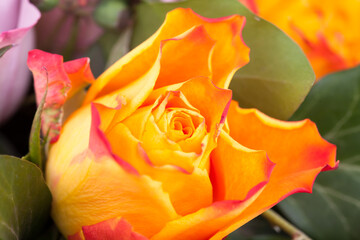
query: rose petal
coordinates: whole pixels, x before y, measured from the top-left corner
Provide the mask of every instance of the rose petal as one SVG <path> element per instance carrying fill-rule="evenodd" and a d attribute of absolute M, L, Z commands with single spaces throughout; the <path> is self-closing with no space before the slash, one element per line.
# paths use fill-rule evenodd
<path fill-rule="evenodd" d="M 211 171 L 210 169 L 211 178 L 214 189 L 214 195 L 215 201 L 220 200 L 244 200 L 251 189 L 258 185 L 263 185 L 268 182 L 274 165 L 267 157 L 265 151 L 255 151 L 242 146 L 231 138 L 223 129 L 218 139 L 218 144 L 211 154 Z"/>
<path fill-rule="evenodd" d="M 253 12 L 256 14 L 258 13 L 256 2 L 255 0 L 238 0 L 247 7 Z"/>
<path fill-rule="evenodd" d="M 178 91 L 182 93 L 190 104 L 196 109 L 199 110 L 200 114 L 206 119 L 205 123 L 207 127 L 207 131 L 209 134 L 209 138 L 202 156 L 195 164 L 196 167 L 209 169 L 209 156 L 211 152 L 216 146 L 216 139 L 218 136 L 223 125 L 224 125 L 227 112 L 232 96 L 232 91 L 224 89 L 218 88 L 208 79 L 204 77 L 197 77 L 186 82 L 163 87 L 164 88 L 159 88 L 153 91 L 148 98 L 143 104 L 143 106 L 147 106 L 152 103 L 162 95 L 169 91 Z"/>
<path fill-rule="evenodd" d="M 44 94 L 47 87 L 48 87 L 48 92 L 46 101 L 47 105 L 53 104 L 57 104 L 61 105 L 65 102 L 68 92 L 71 87 L 71 83 L 65 71 L 63 64 L 63 57 L 59 55 L 45 52 L 36 49 L 29 52 L 28 63 L 29 69 L 33 72 L 34 78 L 35 91 L 37 92 L 36 98 L 38 105 L 41 100 Z"/>
<path fill-rule="evenodd" d="M 120 217 L 111 219 L 92 225 L 82 227 L 82 231 L 74 235 L 68 237 L 69 240 L 96 240 L 100 239 L 113 240 L 147 240 L 147 238 L 138 233 L 134 232 L 132 226 L 124 219 Z"/>
<path fill-rule="evenodd" d="M 252 195 L 247 197 L 246 201 L 222 201 L 213 203 L 211 206 L 201 209 L 196 212 L 170 222 L 158 233 L 150 239 L 155 240 L 181 240 L 185 239 L 190 240 L 204 240 L 209 239 L 219 230 L 228 225 L 246 209 L 259 195 L 262 189 L 257 189 L 257 191 L 253 191 Z"/>
<path fill-rule="evenodd" d="M 120 216 L 124 217 L 134 228 L 134 230 L 148 237 L 151 236 L 161 229 L 167 222 L 178 217 L 174 209 L 171 204 L 169 197 L 163 190 L 160 182 L 155 181 L 146 176 L 140 176 L 129 170 L 130 166 L 121 159 L 111 153 L 108 143 L 99 129 L 100 122 L 95 108 L 93 106 L 92 113 L 91 136 L 96 140 L 90 140 L 89 148 L 75 158 L 73 158 L 64 172 L 57 170 L 49 172 L 47 168 L 49 185 L 53 195 L 53 217 L 59 228 L 64 235 L 71 235 L 81 230 L 82 226 L 90 225 Z"/>
<path fill-rule="evenodd" d="M 308 120 L 296 122 L 286 122 L 274 119 L 269 117 L 255 109 L 243 109 L 239 108 L 236 102 L 232 102 L 228 115 L 228 119 L 230 130 L 230 135 L 237 141 L 246 147 L 258 150 L 265 150 L 271 161 L 276 164 L 272 173 L 270 179 L 261 195 L 238 217 L 234 224 L 224 229 L 213 237 L 216 239 L 220 239 L 271 207 L 289 195 L 298 192 L 311 192 L 312 186 L 315 179 L 319 172 L 329 167 L 334 169 L 337 165 L 335 154 L 336 152 L 336 147 L 321 138 L 314 123 Z"/>
<path fill-rule="evenodd" d="M 121 110 L 113 111 L 113 116 L 116 121 L 121 121 L 132 114 L 144 101 L 148 96 L 151 92 L 154 86 L 160 70 L 161 49 L 162 48 L 158 49 L 156 58 L 150 65 L 148 71 L 144 73 L 137 78 L 132 79 L 132 82 L 127 85 L 116 88 L 117 90 L 112 89 L 112 92 L 106 95 L 95 100 L 94 102 L 99 103 L 111 109 L 120 109 L 121 105 Z M 109 77 L 105 73 L 98 78 L 89 90 L 85 99 L 84 104 L 85 105 L 89 103 L 93 95 L 97 92 L 101 82 L 111 80 L 111 83 L 116 84 L 118 81 L 115 79 L 106 78 Z M 123 59 L 127 60 L 128 53 Z M 136 70 L 133 74 L 137 73 Z"/>
<path fill-rule="evenodd" d="M 314 123 L 309 120 L 305 120 L 296 122 L 288 122 L 277 120 L 267 116 L 256 109 L 243 109 L 239 108 L 236 102 L 232 101 L 228 114 L 228 119 L 230 131 L 230 135 L 237 141 L 246 147 L 257 150 L 265 150 L 271 161 L 275 162 L 276 166 L 273 173 L 278 172 L 284 174 L 288 174 L 302 170 L 306 170 L 314 168 L 329 166 L 336 167 L 336 156 L 335 158 L 336 147 L 322 139 Z"/>
<path fill-rule="evenodd" d="M 120 84 L 120 81 L 127 81 L 127 74 L 133 74 L 134 77 L 138 76 L 139 70 L 127 68 L 129 65 L 134 64 L 128 56 L 133 56 L 129 54 L 116 64 L 126 64 L 122 67 L 118 65 L 119 69 L 112 70 L 115 72 L 106 72 L 91 86 L 86 98 L 84 105 L 90 101 L 96 95 L 100 96 L 108 92 L 110 93 L 102 97 L 96 99 L 95 102 L 102 104 L 110 108 L 117 108 L 122 102 L 121 111 L 114 112 L 114 121 L 117 122 L 121 121 L 132 114 L 143 102 L 150 94 L 154 86 L 160 70 L 160 61 L 162 58 L 162 49 L 166 52 L 167 46 L 175 42 L 178 44 L 188 41 L 188 39 L 193 37 L 192 32 L 195 36 L 199 33 L 199 29 L 201 34 L 203 33 L 201 29 L 196 28 L 183 36 L 183 38 L 162 41 L 158 54 L 156 59 L 153 59 L 154 62 L 148 66 L 144 66 L 148 71 L 140 75 L 138 79 L 134 80 L 131 84 L 127 85 Z M 117 73 L 123 77 L 119 80 L 116 79 L 115 73 Z M 118 90 L 114 91 L 109 87 L 113 87 Z M 124 73 L 122 72 L 121 68 L 124 68 Z M 127 72 L 129 70 L 133 71 L 133 73 Z M 129 59 L 130 63 L 126 63 Z M 103 85 L 108 83 L 108 85 Z"/>
<path fill-rule="evenodd" d="M 129 163 L 137 169 L 140 174 L 144 174 L 157 181 L 162 182 L 164 191 L 168 193 L 172 203 L 178 214 L 184 215 L 196 211 L 197 209 L 205 207 L 211 204 L 212 200 L 212 186 L 208 175 L 206 171 L 194 167 L 190 173 L 176 166 L 183 165 L 170 158 L 167 159 L 168 161 L 166 165 L 160 167 L 156 165 L 148 158 L 147 154 L 141 146 L 140 141 L 133 136 L 128 128 L 123 123 L 119 123 L 115 126 L 107 133 L 107 137 L 112 146 L 114 153 Z M 164 155 L 167 156 L 167 151 L 164 150 Z"/>
<path fill-rule="evenodd" d="M 200 114 L 198 109 L 194 108 L 184 95 L 179 91 L 170 91 L 165 94 L 165 96 L 160 96 L 153 106 L 154 106 L 152 113 L 157 126 L 162 133 L 161 136 L 177 143 L 184 152 L 189 153 L 196 153 L 200 155 L 202 152 L 204 144 L 204 138 L 206 138 L 207 133 L 207 129 L 204 117 Z M 171 124 L 175 124 L 173 120 L 178 119 L 182 115 L 182 128 L 187 127 L 189 131 L 186 136 L 183 131 L 172 129 Z M 187 125 L 185 122 L 184 122 L 186 118 Z M 156 103 L 158 101 L 158 106 Z"/>
<path fill-rule="evenodd" d="M 49 132 L 50 141 L 53 143 L 57 140 L 61 127 L 63 115 L 63 106 L 67 100 L 81 88 L 94 81 L 93 76 L 89 67 L 89 59 L 85 58 L 71 61 L 64 64 L 62 56 L 41 51 L 42 50 L 31 50 L 29 54 L 27 63 L 29 68 L 32 72 L 34 77 L 34 81 L 37 103 L 39 103 L 47 88 L 47 94 L 42 119 L 42 129 L 45 135 Z"/>
<path fill-rule="evenodd" d="M 163 48 L 161 63 L 161 70 L 155 86 L 157 88 L 178 83 L 183 82 L 197 76 L 211 77 L 212 74 L 210 61 L 215 43 L 208 35 L 204 26 L 199 26 L 193 28 L 181 35 L 171 39 Z"/>
<path fill-rule="evenodd" d="M 115 108 L 117 103 L 116 99 L 120 98 L 123 103 L 121 112 L 116 112 L 116 121 L 120 121 L 128 116 L 138 107 L 139 107 L 152 90 L 159 75 L 160 67 L 169 67 L 168 65 L 162 66 L 161 64 L 171 59 L 173 54 L 171 50 L 175 47 L 177 49 L 185 44 L 189 45 L 189 41 L 192 42 L 194 38 L 202 37 L 200 42 L 196 42 L 195 48 L 204 47 L 205 54 L 210 52 L 212 47 L 213 41 L 206 36 L 202 28 L 194 28 L 186 34 L 175 39 L 162 41 L 158 49 L 158 54 L 151 64 L 150 63 L 146 66 L 142 63 L 137 63 L 148 70 L 141 75 L 137 74 L 144 70 L 133 69 L 128 65 L 135 65 L 134 61 L 139 61 L 135 59 L 127 59 L 128 55 L 121 59 L 120 63 L 125 65 L 113 71 L 119 71 L 121 72 L 117 73 L 123 77 L 117 81 L 116 77 L 119 75 L 113 76 L 113 73 L 106 74 L 107 72 L 100 76 L 90 89 L 85 100 L 85 105 L 92 98 L 93 94 L 97 94 L 99 96 L 106 92 L 111 92 L 111 93 L 97 99 L 95 102 L 100 103 L 110 108 Z M 136 78 L 129 80 L 128 85 L 120 84 L 119 80 L 125 81 L 128 76 L 125 74 L 129 74 Z M 208 72 L 208 64 L 205 65 L 205 70 L 195 68 L 193 69 L 202 72 Z M 167 71 L 162 70 L 162 75 L 166 75 Z M 207 54 L 205 57 L 206 64 L 208 60 Z M 205 47 L 199 44 L 206 44 Z M 140 61 L 145 61 L 143 57 Z M 125 72 L 119 70 L 123 68 Z M 184 78 L 182 77 L 179 74 L 179 78 Z M 178 78 L 174 77 L 174 81 Z M 106 83 L 106 87 L 102 85 Z M 102 86 L 105 88 L 101 90 Z M 114 89 L 118 89 L 115 92 Z M 99 93 L 95 93 L 99 90 Z M 131 62 L 126 62 L 128 60 Z"/>
<path fill-rule="evenodd" d="M 128 163 L 117 157 L 117 155 L 113 154 L 111 148 L 110 144 L 108 140 L 103 132 L 100 128 L 101 121 L 99 112 L 98 111 L 95 104 L 91 104 L 92 121 L 91 125 L 90 134 L 89 144 L 89 148 L 92 152 L 93 153 L 95 158 L 100 158 L 104 156 L 113 158 L 122 168 L 130 173 L 134 174 L 138 174 L 138 172 Z"/>
<path fill-rule="evenodd" d="M 69 93 L 69 97 L 73 96 L 77 91 L 83 88 L 88 84 L 92 84 L 95 80 L 90 68 L 90 59 L 88 58 L 81 58 L 75 60 L 69 61 L 64 63 L 64 68 L 71 82 L 71 89 Z"/>
<path fill-rule="evenodd" d="M 153 116 L 151 115 L 145 127 L 144 132 L 142 138 L 143 146 L 154 165 L 160 166 L 170 164 L 183 168 L 187 171 L 191 172 L 194 166 L 194 162 L 198 159 L 199 155 L 193 152 L 185 153 L 178 144 L 168 139 L 166 135 L 162 132 L 160 130 L 154 120 Z"/>
<path fill-rule="evenodd" d="M 249 49 L 242 40 L 241 32 L 245 22 L 245 18 L 237 15 L 222 18 L 212 19 L 203 17 L 195 13 L 190 9 L 182 9 L 178 8 L 168 13 L 164 23 L 158 31 L 156 37 L 163 39 L 170 38 L 179 34 L 196 25 L 203 25 L 211 38 L 216 41 L 211 58 L 212 79 L 215 85 L 222 88 L 227 88 L 233 75 L 237 69 L 249 62 Z M 196 75 L 192 77 L 197 77 Z"/>
<path fill-rule="evenodd" d="M 204 153 L 202 158 L 194 165 L 200 168 L 204 168 L 208 169 L 209 165 L 208 157 L 211 151 L 215 148 L 216 144 L 216 140 L 224 123 L 227 112 L 231 99 L 232 95 L 232 91 L 218 88 L 208 79 L 204 78 L 197 78 L 186 82 L 178 89 L 194 107 L 199 110 L 200 114 L 205 118 L 205 122 L 209 136 L 209 141 L 206 147 L 205 153 Z"/>
<path fill-rule="evenodd" d="M 168 13 L 164 23 L 156 33 L 151 37 L 118 61 L 103 73 L 89 90 L 85 103 L 88 103 L 97 98 L 110 93 L 115 89 L 119 89 L 140 78 L 148 72 L 152 67 L 157 58 L 159 48 L 163 45 L 163 40 L 172 39 L 188 31 L 198 25 L 203 25 L 211 38 L 217 41 L 211 59 L 212 78 L 215 84 L 220 87 L 228 87 L 233 74 L 240 67 L 246 64 L 249 60 L 249 49 L 243 42 L 241 38 L 241 31 L 244 24 L 245 18 L 236 15 L 224 18 L 214 19 L 203 18 L 195 13 L 190 9 L 184 9 L 178 8 Z M 203 30 L 195 30 L 199 33 Z"/>
<path fill-rule="evenodd" d="M 63 57 L 60 55 L 48 53 L 36 49 L 29 52 L 28 61 L 28 65 L 34 76 L 35 82 L 35 90 L 37 94 L 37 102 L 39 103 L 45 91 L 47 84 L 48 86 L 48 95 L 46 101 L 49 104 L 57 103 L 61 105 L 66 101 L 67 97 L 71 97 L 78 90 L 88 83 L 94 82 L 94 78 L 91 72 L 89 64 L 90 60 L 89 58 L 83 58 L 63 63 Z M 72 94 L 68 94 L 70 90 Z"/>
<path fill-rule="evenodd" d="M 168 131 L 160 126 L 161 120 L 167 110 L 172 109 L 170 112 L 176 112 L 177 107 L 183 111 L 190 111 L 195 115 L 200 116 L 197 109 L 196 109 L 190 104 L 182 93 L 178 91 L 174 91 L 172 92 L 166 92 L 153 102 L 152 105 L 142 107 L 138 109 L 130 116 L 122 121 L 127 126 L 135 137 L 143 142 L 143 146 L 154 165 L 159 166 L 171 164 L 184 168 L 187 172 L 192 172 L 193 170 L 195 160 L 199 158 L 207 141 L 206 133 L 206 129 L 203 124 L 198 127 L 191 137 L 181 141 L 177 142 L 172 141 L 168 136 Z M 117 123 L 121 121 L 117 117 L 112 120 Z"/>

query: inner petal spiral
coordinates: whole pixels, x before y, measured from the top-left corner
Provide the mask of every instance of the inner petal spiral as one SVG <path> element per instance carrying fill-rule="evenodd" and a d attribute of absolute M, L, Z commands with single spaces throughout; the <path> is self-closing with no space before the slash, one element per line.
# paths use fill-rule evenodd
<path fill-rule="evenodd" d="M 180 111 L 176 111 L 175 113 L 168 115 L 172 115 L 170 119 L 169 130 L 168 128 L 167 134 L 168 138 L 176 142 L 189 138 L 192 136 L 195 130 L 195 127 L 191 117 L 186 113 Z"/>

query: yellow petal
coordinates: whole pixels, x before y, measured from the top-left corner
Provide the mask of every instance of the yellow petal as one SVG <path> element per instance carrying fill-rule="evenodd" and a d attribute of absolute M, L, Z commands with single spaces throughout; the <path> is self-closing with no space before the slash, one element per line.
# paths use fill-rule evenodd
<path fill-rule="evenodd" d="M 209 239 L 220 230 L 224 227 L 230 224 L 256 199 L 261 192 L 261 188 L 257 192 L 244 201 L 222 201 L 213 203 L 211 206 L 201 209 L 196 212 L 170 222 L 158 233 L 150 239 L 152 240 L 181 240 L 185 239 L 190 240 L 205 240 Z"/>
<path fill-rule="evenodd" d="M 210 173 L 212 182 L 214 189 L 214 196 L 215 200 L 243 200 L 250 194 L 250 191 L 263 186 L 269 181 L 270 175 L 274 165 L 268 158 L 265 151 L 251 150 L 241 145 L 230 137 L 223 129 L 218 139 L 218 144 L 211 155 L 211 169 Z"/>
<path fill-rule="evenodd" d="M 183 165 L 179 162 L 171 161 L 173 159 L 168 159 L 168 162 L 160 166 L 154 163 L 152 158 L 148 158 L 147 153 L 141 146 L 140 141 L 135 138 L 124 124 L 118 123 L 107 135 L 107 136 L 115 154 L 133 166 L 142 174 L 149 176 L 153 179 L 162 183 L 164 191 L 168 193 L 171 201 L 178 214 L 184 215 L 195 211 L 211 204 L 212 200 L 212 186 L 207 171 L 195 168 L 191 169 L 190 173 L 176 166 Z M 168 156 L 166 151 L 163 155 Z M 159 150 L 159 155 L 161 154 L 161 150 Z M 183 160 L 187 160 L 185 157 Z"/>
<path fill-rule="evenodd" d="M 67 236 L 72 235 L 80 231 L 82 226 L 95 224 L 96 223 L 121 216 L 127 219 L 129 223 L 133 226 L 135 231 L 149 237 L 156 233 L 169 221 L 178 217 L 172 205 L 168 194 L 163 191 L 162 184 L 146 176 L 140 176 L 136 169 L 113 153 L 104 133 L 100 129 L 100 117 L 96 109 L 95 105 L 92 105 L 91 114 L 91 125 L 89 130 L 90 134 L 88 148 L 77 156 L 70 160 L 66 169 L 61 169 L 61 175 L 54 171 L 48 173 L 51 191 L 53 195 L 53 208 L 52 215 L 62 233 Z"/>

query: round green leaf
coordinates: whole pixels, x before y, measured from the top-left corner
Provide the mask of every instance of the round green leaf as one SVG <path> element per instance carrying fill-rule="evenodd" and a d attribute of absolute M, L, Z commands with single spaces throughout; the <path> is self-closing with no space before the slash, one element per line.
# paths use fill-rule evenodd
<path fill-rule="evenodd" d="M 44 181 L 41 170 L 34 164 L 24 160 L 5 155 L 0 155 L 0 239 L 8 240 L 15 239 L 29 239 L 39 233 L 49 217 L 51 202 L 51 195 L 49 190 Z"/>
<path fill-rule="evenodd" d="M 286 216 L 311 236 L 315 239 L 357 239 L 360 235 L 359 221 L 360 217 L 360 101 L 360 65 L 359 67 L 329 75 L 316 84 L 302 105 L 293 117 L 294 120 L 309 118 L 317 124 L 319 131 L 324 138 L 338 146 L 337 156 L 340 161 L 338 170 L 321 173 L 314 184 L 313 194 L 298 194 L 288 198 L 278 205 Z"/>
<path fill-rule="evenodd" d="M 136 9 L 136 21 L 132 43 L 133 48 L 138 45 L 156 31 L 163 21 L 167 12 L 177 7 L 190 8 L 202 16 L 214 18 L 227 16 L 235 14 L 246 16 L 246 22 L 243 34 L 244 40 L 250 48 L 250 63 L 237 72 L 230 86 L 234 93 L 234 99 L 239 101 L 241 107 L 254 107 L 273 117 L 281 119 L 287 119 L 294 113 L 309 91 L 315 79 L 314 73 L 306 57 L 298 45 L 292 41 L 289 37 L 276 27 L 270 23 L 260 18 L 252 13 L 245 7 L 236 0 L 186 0 L 176 3 L 154 3 L 146 2 L 138 5 Z"/>

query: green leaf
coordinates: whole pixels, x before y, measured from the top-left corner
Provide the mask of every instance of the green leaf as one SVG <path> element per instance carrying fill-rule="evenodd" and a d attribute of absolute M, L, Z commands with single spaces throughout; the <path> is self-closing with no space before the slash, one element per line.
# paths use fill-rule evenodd
<path fill-rule="evenodd" d="M 23 158 L 36 164 L 41 169 L 43 169 L 43 161 L 44 155 L 43 148 L 44 148 L 42 139 L 41 138 L 41 116 L 43 111 L 46 98 L 47 94 L 47 86 L 45 92 L 37 109 L 34 117 L 31 129 L 29 141 L 29 153 Z"/>
<path fill-rule="evenodd" d="M 4 155 L 0 155 L 0 239 L 6 240 L 19 239 L 34 239 L 32 237 L 39 233 L 49 217 L 49 213 L 51 205 L 51 195 L 49 190 L 44 181 L 41 170 L 32 163 L 18 158 Z"/>
<path fill-rule="evenodd" d="M 237 72 L 230 86 L 234 93 L 234 99 L 238 100 L 241 107 L 255 107 L 269 115 L 281 119 L 287 119 L 294 113 L 309 91 L 315 79 L 314 73 L 306 57 L 298 45 L 294 42 L 275 26 L 253 14 L 245 7 L 236 0 L 189 0 L 176 3 L 152 3 L 146 2 L 138 5 L 136 9 L 136 23 L 135 25 L 132 46 L 135 47 L 151 35 L 160 26 L 164 19 L 167 12 L 178 7 L 191 8 L 200 15 L 213 18 L 227 16 L 234 14 L 244 15 L 247 18 L 243 34 L 245 42 L 250 48 L 250 63 Z"/>
<path fill-rule="evenodd" d="M 319 131 L 324 138 L 338 146 L 337 156 L 340 161 L 338 170 L 321 173 L 314 184 L 313 194 L 298 194 L 288 198 L 278 205 L 285 215 L 307 233 L 315 239 L 357 239 L 360 235 L 359 221 L 360 217 L 360 112 L 360 66 L 356 68 L 326 76 L 316 84 L 302 105 L 292 119 L 295 120 L 309 118 L 317 124 Z"/>
<path fill-rule="evenodd" d="M 12 49 L 13 45 L 10 45 L 0 48 L 0 59 L 11 47 Z"/>

